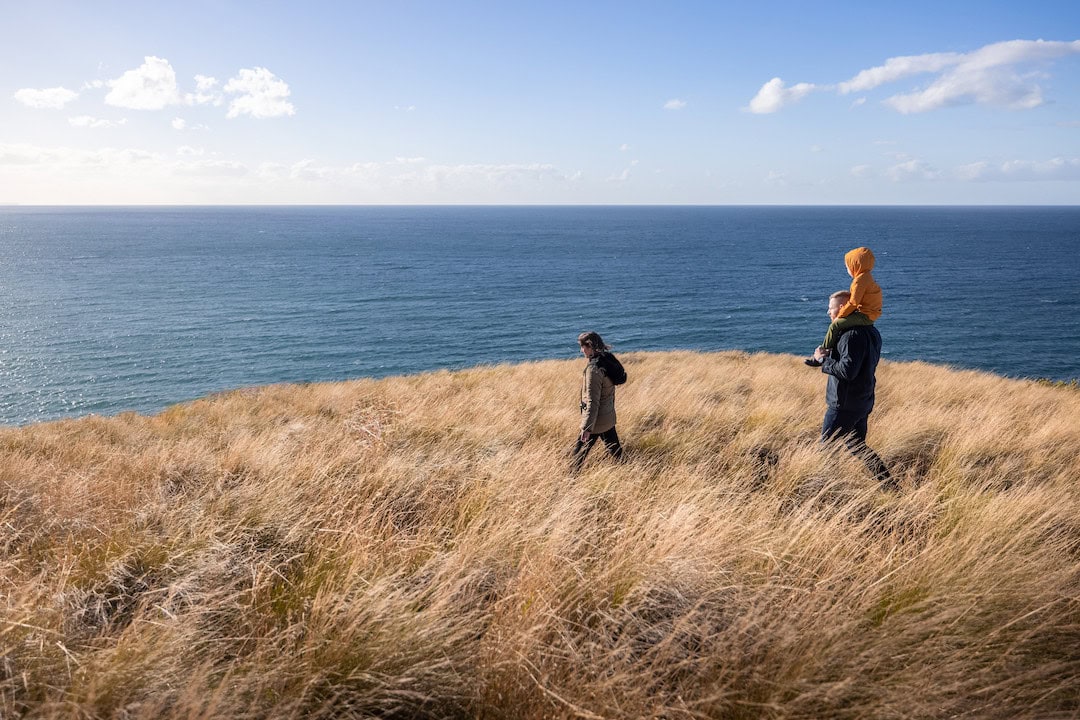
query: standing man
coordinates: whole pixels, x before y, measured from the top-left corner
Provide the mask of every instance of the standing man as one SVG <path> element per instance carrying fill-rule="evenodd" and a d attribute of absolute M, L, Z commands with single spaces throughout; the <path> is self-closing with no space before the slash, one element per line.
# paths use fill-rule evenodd
<path fill-rule="evenodd" d="M 829 376 L 826 392 L 827 407 L 822 426 L 822 443 L 842 439 L 851 453 L 860 458 L 883 487 L 895 489 L 896 485 L 881 457 L 866 444 L 867 420 L 874 406 L 876 381 L 875 372 L 880 358 L 882 339 L 876 327 L 870 325 L 851 328 L 841 335 L 835 350 L 829 351 L 819 347 L 814 354 L 814 359 L 821 361 L 821 371 Z M 849 291 L 840 291 L 830 295 L 828 309 L 830 320 L 836 320 L 840 309 L 850 298 Z"/>

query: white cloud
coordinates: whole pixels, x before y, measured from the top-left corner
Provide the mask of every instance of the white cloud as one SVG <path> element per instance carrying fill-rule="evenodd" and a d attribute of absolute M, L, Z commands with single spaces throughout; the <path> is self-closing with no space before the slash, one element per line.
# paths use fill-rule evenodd
<path fill-rule="evenodd" d="M 632 160 L 626 168 L 622 172 L 617 175 L 610 176 L 607 180 L 608 182 L 621 183 L 628 181 L 630 178 L 632 169 L 639 164 L 639 160 Z"/>
<path fill-rule="evenodd" d="M 886 176 L 895 182 L 899 182 L 923 180 L 935 180 L 940 177 L 940 173 L 930 165 L 923 161 L 915 159 L 910 159 L 890 167 L 886 172 Z"/>
<path fill-rule="evenodd" d="M 137 149 L 129 149 L 103 148 L 95 150 L 87 150 L 58 147 L 47 148 L 24 144 L 0 145 L 0 165 L 36 165 L 51 168 L 85 168 L 106 169 L 112 167 L 140 165 L 160 159 L 160 155 Z"/>
<path fill-rule="evenodd" d="M 262 179 L 271 180 L 281 180 L 287 177 L 289 172 L 288 166 L 278 163 L 265 162 L 260 164 L 256 170 L 256 175 Z"/>
<path fill-rule="evenodd" d="M 208 92 L 218 85 L 218 82 L 216 78 L 206 76 L 197 74 L 194 78 L 196 82 L 197 90 L 201 92 Z"/>
<path fill-rule="evenodd" d="M 874 171 L 872 166 L 863 164 L 865 165 L 858 165 L 851 168 L 850 173 L 853 176 L 857 178 L 866 178 L 873 177 Z"/>
<path fill-rule="evenodd" d="M 0 166 L 7 165 L 35 165 L 47 160 L 47 154 L 44 149 L 25 144 L 0 144 Z"/>
<path fill-rule="evenodd" d="M 990 179 L 989 176 L 995 172 L 996 168 L 986 161 L 980 161 L 957 167 L 954 173 L 958 179 L 973 181 Z"/>
<path fill-rule="evenodd" d="M 838 84 L 837 89 L 842 94 L 865 91 L 916 74 L 936 72 L 956 63 L 961 56 L 956 53 L 936 53 L 917 56 L 896 57 L 887 59 L 884 65 L 861 71 L 852 79 Z"/>
<path fill-rule="evenodd" d="M 1024 77 L 1009 71 L 981 69 L 964 69 L 958 68 L 944 75 L 924 89 L 909 93 L 895 95 L 885 100 L 885 104 L 903 114 L 919 113 L 946 107 L 972 103 L 994 105 L 1015 109 L 1030 109 L 1043 104 L 1042 89 L 1028 77 Z"/>
<path fill-rule="evenodd" d="M 242 177 L 249 173 L 247 166 L 240 162 L 216 159 L 207 159 L 192 161 L 180 162 L 173 166 L 172 171 L 174 175 L 183 176 L 210 177 Z"/>
<path fill-rule="evenodd" d="M 197 89 L 195 93 L 186 93 L 184 96 L 184 102 L 188 105 L 197 105 L 212 104 L 217 107 L 223 103 L 223 96 L 221 92 L 215 89 L 218 85 L 217 78 L 201 75 L 194 75 Z"/>
<path fill-rule="evenodd" d="M 862 106 L 866 104 L 867 100 L 864 96 L 856 99 L 852 102 L 850 108 L 854 108 Z"/>
<path fill-rule="evenodd" d="M 16 101 L 28 107 L 39 109 L 60 109 L 78 97 L 78 93 L 62 87 L 39 89 L 26 88 L 16 91 L 13 96 Z"/>
<path fill-rule="evenodd" d="M 824 150 L 823 146 L 819 145 L 820 144 L 816 144 L 809 147 L 810 153 L 822 153 Z"/>
<path fill-rule="evenodd" d="M 1044 104 L 1042 90 L 1036 81 L 1041 75 L 1029 67 L 1038 63 L 1044 64 L 1062 57 L 1080 54 L 1080 41 L 1013 40 L 990 44 L 969 53 L 947 52 L 889 58 L 882 65 L 863 70 L 850 79 L 835 85 L 818 85 L 803 83 L 787 89 L 778 77 L 767 82 L 750 103 L 749 110 L 756 113 L 772 113 L 800 99 L 811 91 L 833 89 L 842 94 L 864 92 L 920 75 L 934 76 L 926 86 L 891 96 L 884 101 L 886 105 L 903 114 L 919 113 L 960 104 L 984 104 L 1016 109 L 1028 109 Z M 853 102 L 853 107 L 866 102 L 864 97 Z"/>
<path fill-rule="evenodd" d="M 958 167 L 955 174 L 960 179 L 970 181 L 1073 181 L 1080 180 L 1080 158 L 1059 158 L 1046 161 L 1030 161 L 1016 160 L 995 164 L 983 161 Z"/>
<path fill-rule="evenodd" d="M 331 181 L 339 174 L 338 170 L 331 166 L 319 166 L 312 158 L 295 163 L 290 170 L 290 178 L 296 180 L 301 180 L 311 182 Z"/>
<path fill-rule="evenodd" d="M 379 163 L 375 162 L 368 162 L 364 163 L 355 163 L 342 169 L 343 174 L 347 176 L 367 178 L 376 177 L 383 166 Z"/>
<path fill-rule="evenodd" d="M 819 89 L 815 85 L 807 83 L 800 83 L 788 88 L 781 79 L 777 77 L 764 84 L 749 104 L 748 108 L 750 112 L 757 114 L 767 114 L 775 112 L 785 106 L 797 102 L 814 90 Z"/>
<path fill-rule="evenodd" d="M 919 113 L 960 104 L 984 104 L 1016 109 L 1028 109 L 1044 104 L 1042 91 L 1036 80 L 1038 74 L 1020 72 L 1020 66 L 1049 61 L 1072 54 L 1080 54 L 1080 41 L 1068 42 L 1014 40 L 987 45 L 970 53 L 947 53 L 889 59 L 883 67 L 864 71 L 851 81 L 840 85 L 842 93 L 847 88 L 867 89 L 916 74 L 941 73 L 931 83 L 922 89 L 895 95 L 885 100 L 885 104 L 904 114 Z"/>
<path fill-rule="evenodd" d="M 626 152 L 630 150 L 631 146 L 628 144 L 624 143 L 619 148 L 621 152 Z"/>
<path fill-rule="evenodd" d="M 564 173 L 553 165 L 544 163 L 520 164 L 469 164 L 447 165 L 434 163 L 422 158 L 396 158 L 392 161 L 356 163 L 345 167 L 323 166 L 310 160 L 295 164 L 288 173 L 292 179 L 333 185 L 340 188 L 351 188 L 351 192 L 378 193 L 394 192 L 396 196 L 424 200 L 469 199 L 494 194 L 511 196 L 518 200 L 535 196 L 537 192 L 565 189 L 580 180 L 580 173 Z"/>
<path fill-rule="evenodd" d="M 910 61 L 908 68 L 911 72 L 941 72 L 939 77 L 921 90 L 894 95 L 886 100 L 886 105 L 905 114 L 959 105 L 992 105 L 1019 110 L 1034 108 L 1043 104 L 1042 90 L 1036 81 L 1037 73 L 1019 71 L 1020 67 L 1080 53 L 1080 42 L 1050 42 L 1042 40 L 1013 40 L 987 45 L 971 53 L 949 53 L 893 59 Z"/>
<path fill-rule="evenodd" d="M 416 190 L 453 192 L 472 190 L 483 187 L 504 189 L 567 180 L 567 176 L 558 172 L 554 166 L 547 164 L 472 164 L 444 165 L 432 163 L 423 158 L 396 158 L 389 162 L 377 162 L 357 163 L 343 167 L 321 165 L 310 159 L 296 163 L 289 168 L 289 178 L 309 182 L 328 182 L 336 184 L 349 180 L 366 185 Z"/>
<path fill-rule="evenodd" d="M 667 110 L 680 110 L 684 109 L 687 105 L 686 101 L 680 100 L 682 99 L 670 99 L 664 104 L 663 108 Z"/>
<path fill-rule="evenodd" d="M 471 164 L 447 165 L 428 165 L 418 175 L 402 175 L 399 180 L 418 183 L 426 188 L 449 191 L 469 191 L 479 187 L 485 187 L 502 190 L 541 186 L 553 182 L 564 182 L 567 178 L 552 165 L 540 163 L 531 164 Z"/>
<path fill-rule="evenodd" d="M 133 70 L 126 71 L 120 78 L 106 82 L 111 91 L 105 97 L 105 104 L 131 109 L 146 110 L 159 110 L 182 102 L 176 83 L 176 75 L 168 60 L 151 56 L 145 56 L 143 65 Z"/>
<path fill-rule="evenodd" d="M 19 190 L 9 194 L 13 202 L 36 202 L 39 198 L 61 196 L 70 203 L 252 202 L 425 203 L 532 202 L 570 201 L 580 195 L 581 172 L 565 172 L 547 163 L 493 164 L 441 164 L 420 158 L 406 158 L 338 164 L 309 159 L 294 164 L 241 162 L 239 158 L 219 155 L 197 146 L 182 145 L 163 155 L 136 149 L 103 148 L 96 150 L 0 144 L 0 184 Z"/>
<path fill-rule="evenodd" d="M 121 119 L 115 122 L 110 120 L 92 117 L 87 115 L 71 117 L 67 120 L 72 127 L 98 128 L 113 127 L 121 126 L 126 124 L 126 119 Z"/>
<path fill-rule="evenodd" d="M 178 131 L 196 131 L 209 130 L 208 126 L 202 123 L 190 124 L 185 118 L 176 117 L 170 123 L 172 128 Z"/>
<path fill-rule="evenodd" d="M 295 108 L 287 99 L 290 94 L 288 85 L 265 68 L 256 67 L 252 69 L 241 69 L 238 76 L 230 79 L 224 88 L 225 93 L 239 96 L 230 102 L 227 118 L 234 118 L 246 113 L 257 119 L 295 115 Z"/>
<path fill-rule="evenodd" d="M 407 112 L 412 112 L 416 110 L 416 106 L 414 105 L 403 106 L 395 105 L 393 110 Z"/>

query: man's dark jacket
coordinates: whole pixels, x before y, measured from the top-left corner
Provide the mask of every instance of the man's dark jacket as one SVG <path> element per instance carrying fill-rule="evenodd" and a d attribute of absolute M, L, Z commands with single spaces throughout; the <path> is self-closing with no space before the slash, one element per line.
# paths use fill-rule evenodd
<path fill-rule="evenodd" d="M 822 372 L 829 375 L 826 393 L 826 403 L 831 408 L 846 412 L 869 414 L 875 403 L 875 373 L 880 357 L 882 342 L 880 334 L 874 326 L 860 326 L 848 330 L 842 334 L 832 355 L 823 360 Z"/>

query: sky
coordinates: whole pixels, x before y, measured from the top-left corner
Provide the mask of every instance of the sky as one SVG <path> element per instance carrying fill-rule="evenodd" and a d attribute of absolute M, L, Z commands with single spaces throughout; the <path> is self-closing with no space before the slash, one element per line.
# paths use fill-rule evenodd
<path fill-rule="evenodd" d="M 0 0 L 0 204 L 66 205 L 213 204 L 763 204 L 797 205 L 1080 204 L 1080 1 L 753 2 L 443 1 L 245 2 L 190 0 L 177 3 Z"/>

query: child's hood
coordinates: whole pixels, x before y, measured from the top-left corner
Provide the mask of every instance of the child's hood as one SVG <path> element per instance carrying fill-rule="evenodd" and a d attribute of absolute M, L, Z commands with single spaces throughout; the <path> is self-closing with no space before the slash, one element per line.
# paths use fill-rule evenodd
<path fill-rule="evenodd" d="M 866 247 L 859 247 L 847 252 L 844 258 L 846 267 L 851 271 L 852 276 L 856 276 L 863 273 L 869 273 L 873 268 L 875 263 L 875 259 L 871 250 Z"/>

